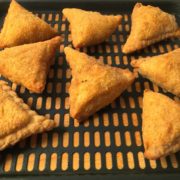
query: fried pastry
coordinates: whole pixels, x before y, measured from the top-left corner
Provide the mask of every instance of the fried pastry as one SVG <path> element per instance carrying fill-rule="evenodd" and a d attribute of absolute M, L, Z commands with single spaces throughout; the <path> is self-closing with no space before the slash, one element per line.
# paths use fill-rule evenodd
<path fill-rule="evenodd" d="M 149 159 L 157 159 L 163 156 L 166 156 L 172 153 L 174 153 L 180 150 L 180 104 L 177 102 L 162 94 L 153 92 L 149 90 L 145 90 L 144 94 L 143 103 L 143 115 L 142 130 L 143 140 L 145 152 L 145 157 Z"/>
<path fill-rule="evenodd" d="M 133 60 L 131 63 L 131 65 L 138 69 L 139 73 L 146 78 L 150 79 L 153 83 L 155 83 L 164 89 L 178 96 L 180 96 L 180 54 L 180 48 L 165 54 L 152 57 L 144 58 L 137 60 Z"/>
<path fill-rule="evenodd" d="M 80 10 L 82 9 L 70 8 L 66 8 L 64 9 L 63 10 L 63 14 L 68 20 L 70 22 L 72 39 L 73 46 L 76 48 L 98 44 L 106 40 L 113 33 L 120 23 L 122 18 L 122 16 L 118 15 L 117 16 L 109 15 L 103 15 L 97 12 L 88 11 Z"/>
<path fill-rule="evenodd" d="M 144 48 L 150 45 L 165 39 L 173 37 L 180 37 L 180 29 L 177 24 L 175 16 L 167 13 L 161 10 L 160 8 L 151 6 L 150 5 L 146 6 L 142 5 L 141 3 L 137 3 L 134 8 L 132 14 L 131 18 L 132 22 L 131 31 L 129 36 L 123 48 L 123 53 L 130 53 Z"/>
<path fill-rule="evenodd" d="M 1 80 L 0 83 L 0 149 L 1 151 L 6 148 L 17 143 L 19 141 L 33 134 L 39 133 L 53 129 L 55 126 L 55 124 L 53 120 L 48 119 L 43 116 L 38 115 L 35 111 L 30 110 L 29 106 L 23 102 L 23 100 L 17 96 L 17 94 L 13 91 L 11 89 L 7 84 L 6 82 Z"/>
<path fill-rule="evenodd" d="M 33 92 L 40 93 L 44 90 L 46 82 L 46 78 L 51 64 L 52 64 L 55 54 L 56 50 L 59 46 L 60 42 L 60 37 L 56 37 L 52 39 L 42 42 L 35 43 L 18 46 L 4 49 L 5 50 L 0 51 L 0 74 L 14 82 L 22 85 Z"/>
<path fill-rule="evenodd" d="M 128 70 L 118 68 L 103 64 L 102 62 L 96 60 L 95 58 L 91 57 L 84 53 L 82 53 L 67 46 L 64 50 L 66 55 L 66 58 L 72 70 L 72 79 L 69 91 L 70 97 L 70 116 L 80 121 L 82 121 L 86 119 L 97 111 L 111 103 L 114 100 L 129 86 L 131 85 L 135 78 L 135 75 Z"/>
<path fill-rule="evenodd" d="M 12 0 L 9 7 L 8 12 L 5 18 L 4 24 L 0 34 L 0 48 L 10 47 L 25 44 L 37 42 L 46 40 L 51 39 L 51 38 L 56 36 L 57 34 L 56 30 L 54 29 L 48 24 L 30 12 L 25 9 L 19 4 L 14 0 Z"/>

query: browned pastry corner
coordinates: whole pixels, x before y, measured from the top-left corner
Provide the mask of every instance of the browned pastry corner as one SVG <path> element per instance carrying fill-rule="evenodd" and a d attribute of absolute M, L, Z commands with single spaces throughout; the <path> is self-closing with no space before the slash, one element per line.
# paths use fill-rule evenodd
<path fill-rule="evenodd" d="M 165 54 L 151 57 L 134 60 L 131 63 L 131 65 L 136 68 L 138 68 L 138 72 L 144 77 L 151 80 L 154 84 L 155 83 L 164 89 L 180 97 L 180 48 Z"/>
<path fill-rule="evenodd" d="M 40 93 L 44 90 L 46 82 L 46 78 L 51 64 L 52 64 L 55 54 L 56 51 L 59 47 L 60 43 L 60 37 L 56 37 L 52 39 L 42 42 L 13 47 L 11 48 L 7 48 L 1 51 L 0 52 L 0 74 L 14 82 L 22 85 L 33 92 Z"/>
<path fill-rule="evenodd" d="M 91 57 L 84 53 L 80 53 L 80 52 L 69 47 L 65 47 L 64 51 L 66 55 L 66 58 L 72 70 L 72 79 L 69 92 L 70 96 L 70 116 L 81 121 L 85 120 L 91 115 L 92 115 L 99 110 L 114 101 L 127 87 L 131 85 L 135 78 L 135 75 L 128 70 L 109 66 L 104 64 L 95 58 Z"/>
<path fill-rule="evenodd" d="M 82 9 L 70 8 L 66 8 L 64 9 L 63 10 L 63 14 L 68 20 L 70 22 L 72 39 L 73 46 L 76 48 L 93 45 L 98 44 L 106 40 L 113 33 L 120 23 L 122 18 L 121 14 L 116 16 L 110 15 L 103 15 L 97 12 L 88 11 L 80 10 Z"/>
<path fill-rule="evenodd" d="M 151 90 L 145 90 L 144 92 L 143 105 L 143 115 L 142 130 L 143 140 L 145 152 L 145 157 L 149 159 L 157 159 L 161 157 L 166 156 L 172 153 L 174 153 L 180 150 L 180 103 L 178 103 L 166 96 L 162 94 L 150 91 Z"/>
<path fill-rule="evenodd" d="M 39 133 L 53 129 L 55 125 L 54 121 L 46 118 L 46 117 L 38 115 L 36 112 L 31 110 L 28 105 L 24 103 L 22 99 L 18 97 L 16 93 L 8 86 L 6 82 L 1 80 L 0 83 L 0 151 L 1 151 L 10 146 L 15 144 L 21 140 L 25 138 L 34 134 Z"/>
<path fill-rule="evenodd" d="M 24 8 L 14 0 L 12 0 L 9 7 L 8 12 L 5 18 L 3 27 L 0 34 L 0 48 L 10 47 L 24 44 L 33 43 L 35 42 L 47 40 L 52 38 L 56 36 L 57 34 L 56 30 L 54 29 L 48 24 Z"/>
<path fill-rule="evenodd" d="M 177 24 L 175 16 L 167 13 L 161 10 L 160 8 L 151 6 L 150 5 L 146 6 L 145 6 L 140 3 L 136 3 L 131 16 L 132 23 L 131 30 L 130 34 L 127 40 L 122 49 L 123 53 L 131 53 L 138 50 L 142 49 L 150 45 L 165 39 L 173 37 L 180 37 L 180 29 Z"/>

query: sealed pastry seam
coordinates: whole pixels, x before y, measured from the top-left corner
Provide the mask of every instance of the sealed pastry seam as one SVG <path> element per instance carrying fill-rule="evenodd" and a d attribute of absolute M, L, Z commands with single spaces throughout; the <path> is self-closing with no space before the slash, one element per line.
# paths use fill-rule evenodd
<path fill-rule="evenodd" d="M 128 54 L 128 53 L 132 53 L 132 52 L 140 50 L 149 46 L 160 41 L 164 40 L 168 38 L 175 37 L 180 37 L 180 29 L 175 32 L 173 32 L 165 33 L 160 36 L 155 37 L 151 39 L 146 39 L 146 40 L 144 39 L 140 41 L 142 42 L 135 41 L 134 46 L 137 46 L 135 47 L 125 44 L 123 47 L 123 53 Z"/>
<path fill-rule="evenodd" d="M 47 118 L 43 116 L 39 115 L 34 111 L 30 109 L 28 105 L 24 103 L 22 99 L 17 96 L 15 92 L 11 90 L 10 86 L 7 85 L 7 83 L 1 80 L 0 81 L 0 87 L 1 93 L 4 93 L 6 94 L 7 98 L 8 100 L 8 98 L 16 104 L 14 104 L 15 106 L 17 105 L 25 114 L 28 118 L 23 124 L 18 125 L 18 128 L 10 130 L 8 134 L 2 130 L 1 129 L 0 138 L 0 150 L 2 150 L 11 145 L 13 145 L 22 139 L 23 139 L 34 134 L 39 133 L 53 129 L 55 126 L 55 125 L 54 121 Z M 2 125 L 0 127 L 3 128 L 3 122 L 4 124 L 2 117 L 0 119 Z M 9 107 L 9 111 L 11 111 L 13 107 Z M 2 112 L 4 113 L 9 113 L 7 112 Z M 18 118 L 16 121 L 18 122 Z M 14 125 L 12 122 L 12 126 Z M 1 112 L 0 112 L 1 114 L 3 113 Z M 21 116 L 21 114 L 18 115 Z M 2 111 L 2 107 L 1 110 Z"/>

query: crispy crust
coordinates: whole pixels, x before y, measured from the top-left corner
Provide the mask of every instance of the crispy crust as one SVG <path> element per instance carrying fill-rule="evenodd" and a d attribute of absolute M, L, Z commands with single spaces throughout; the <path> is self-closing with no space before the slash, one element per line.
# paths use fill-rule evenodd
<path fill-rule="evenodd" d="M 23 139 L 34 134 L 39 133 L 53 129 L 55 126 L 55 125 L 54 121 L 46 118 L 46 117 L 38 115 L 36 112 L 31 110 L 28 105 L 24 103 L 22 99 L 18 97 L 16 93 L 13 91 L 11 89 L 5 81 L 0 80 L 0 89 L 4 92 L 2 93 L 6 93 L 8 97 L 12 99 L 23 111 L 27 113 L 27 115 L 29 118 L 29 122 L 21 125 L 19 128 L 15 129 L 12 130 L 11 133 L 7 134 L 2 134 L 0 137 L 0 149 L 1 151 L 8 147 L 9 146 L 13 145 L 22 139 Z M 9 111 L 12 111 L 10 110 L 14 107 L 9 107 Z M 4 121 L 0 122 L 3 123 L 3 122 Z M 4 112 L 7 113 L 9 112 Z M 1 128 L 3 127 L 2 125 Z"/>
<path fill-rule="evenodd" d="M 143 119 L 142 128 L 143 140 L 145 151 L 145 157 L 149 159 L 157 159 L 161 157 L 166 156 L 172 153 L 174 153 L 180 150 L 180 105 L 179 103 L 174 101 L 168 97 L 159 93 L 156 93 L 149 90 L 145 90 L 144 92 L 143 105 L 143 116 L 142 114 Z"/>
<path fill-rule="evenodd" d="M 131 63 L 131 65 L 136 68 L 138 68 L 138 72 L 144 77 L 149 79 L 154 83 L 155 83 L 164 89 L 180 97 L 180 52 L 180 48 L 165 54 L 151 57 L 134 60 Z"/>
<path fill-rule="evenodd" d="M 25 44 L 37 42 L 47 40 L 52 38 L 56 36 L 57 34 L 56 30 L 51 27 L 51 26 L 41 19 L 30 12 L 28 11 L 14 0 L 12 0 L 9 7 L 8 12 L 5 18 L 3 27 L 0 34 L 0 48 L 10 47 Z"/>
<path fill-rule="evenodd" d="M 49 71 L 50 65 L 52 64 L 55 54 L 56 51 L 59 47 L 61 38 L 57 36 L 57 37 L 51 39 L 43 42 L 41 42 L 30 44 L 23 45 L 5 49 L 0 52 L 0 74 L 14 82 L 22 85 L 33 92 L 40 93 L 44 90 L 46 82 L 46 78 Z"/>
<path fill-rule="evenodd" d="M 69 90 L 70 98 L 70 113 L 71 117 L 78 119 L 80 121 L 86 120 L 88 117 L 109 104 L 115 100 L 127 87 L 131 85 L 135 78 L 135 75 L 126 69 L 117 68 L 106 65 L 92 57 L 91 57 L 84 53 L 81 53 L 68 47 L 64 49 L 66 56 L 66 58 L 72 70 L 72 78 L 71 85 Z"/>
<path fill-rule="evenodd" d="M 122 16 L 120 15 L 115 16 L 111 15 L 103 15 L 97 12 L 89 11 L 85 11 L 80 9 L 74 8 L 66 8 L 62 10 L 63 14 L 66 17 L 70 23 L 71 27 L 72 41 L 74 47 L 77 48 L 98 44 L 104 41 L 113 33 L 120 23 L 122 19 Z"/>
<path fill-rule="evenodd" d="M 126 42 L 123 47 L 123 53 L 131 53 L 138 50 L 142 49 L 150 45 L 165 39 L 173 37 L 180 37 L 180 28 L 179 28 L 174 15 L 169 14 L 161 10 L 160 8 L 151 6 L 150 5 L 146 6 L 145 6 L 140 3 L 136 3 L 136 4 L 133 10 L 131 20 L 132 18 L 132 25 L 130 34 Z"/>

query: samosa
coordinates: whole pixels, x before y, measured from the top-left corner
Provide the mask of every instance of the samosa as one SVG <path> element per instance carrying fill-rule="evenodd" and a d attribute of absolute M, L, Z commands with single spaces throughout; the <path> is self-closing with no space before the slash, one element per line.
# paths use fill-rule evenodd
<path fill-rule="evenodd" d="M 143 103 L 143 115 L 142 130 L 143 140 L 145 152 L 145 157 L 149 159 L 157 159 L 161 157 L 166 156 L 172 153 L 174 153 L 180 150 L 180 103 L 176 102 L 168 97 L 162 94 L 150 91 L 151 90 L 145 90 L 144 92 Z"/>
<path fill-rule="evenodd" d="M 24 103 L 22 99 L 18 97 L 16 93 L 13 91 L 11 89 L 6 82 L 1 80 L 0 83 L 0 151 L 10 146 L 15 144 L 19 141 L 25 138 L 34 134 L 39 133 L 53 129 L 55 125 L 54 121 L 47 118 L 43 116 L 38 115 L 36 112 L 31 110 L 28 105 Z"/>
<path fill-rule="evenodd" d="M 20 84 L 24 86 L 33 92 L 40 93 L 44 90 L 46 82 L 46 79 L 50 66 L 53 62 L 55 55 L 56 50 L 59 48 L 60 42 L 60 37 L 56 37 L 52 39 L 42 42 L 35 43 L 18 46 L 4 49 L 5 50 L 0 51 L 0 74 L 7 78 L 13 82 Z"/>
<path fill-rule="evenodd" d="M 167 91 L 172 93 L 177 96 L 180 96 L 180 52 L 180 48 L 165 54 L 151 57 L 144 58 L 132 61 L 131 64 L 133 67 L 138 68 L 139 73 L 146 78 L 151 80 L 154 84 L 155 83 Z"/>
<path fill-rule="evenodd" d="M 70 96 L 70 116 L 78 120 L 82 121 L 88 118 L 88 117 L 109 104 L 115 100 L 127 87 L 131 85 L 135 78 L 135 75 L 127 69 L 123 69 L 106 65 L 92 57 L 91 57 L 84 53 L 82 53 L 69 47 L 65 47 L 64 51 L 66 55 L 66 58 L 72 70 L 72 78 L 69 92 Z"/>
<path fill-rule="evenodd" d="M 0 48 L 10 47 L 15 46 L 42 41 L 50 39 L 56 36 L 57 36 L 57 34 L 56 30 L 51 27 L 51 26 L 41 19 L 30 12 L 24 8 L 14 0 L 11 0 L 10 6 L 9 7 L 8 12 L 5 18 L 3 27 L 0 34 Z"/>
<path fill-rule="evenodd" d="M 158 7 L 151 6 L 149 5 L 145 6 L 140 3 L 136 3 L 133 10 L 131 17 L 132 22 L 131 31 L 129 36 L 127 40 L 122 49 L 123 53 L 131 53 L 138 50 L 142 49 L 150 45 L 165 39 L 173 37 L 180 37 L 180 28 L 177 23 L 176 20 L 175 16 L 170 14 L 163 11 Z"/>
<path fill-rule="evenodd" d="M 64 9 L 63 10 L 63 15 L 67 18 L 70 23 L 72 39 L 73 46 L 76 48 L 98 44 L 106 40 L 113 33 L 120 23 L 122 18 L 121 14 L 116 16 L 112 15 L 103 15 L 97 12 L 81 10 L 82 9 L 70 8 L 66 8 Z"/>

